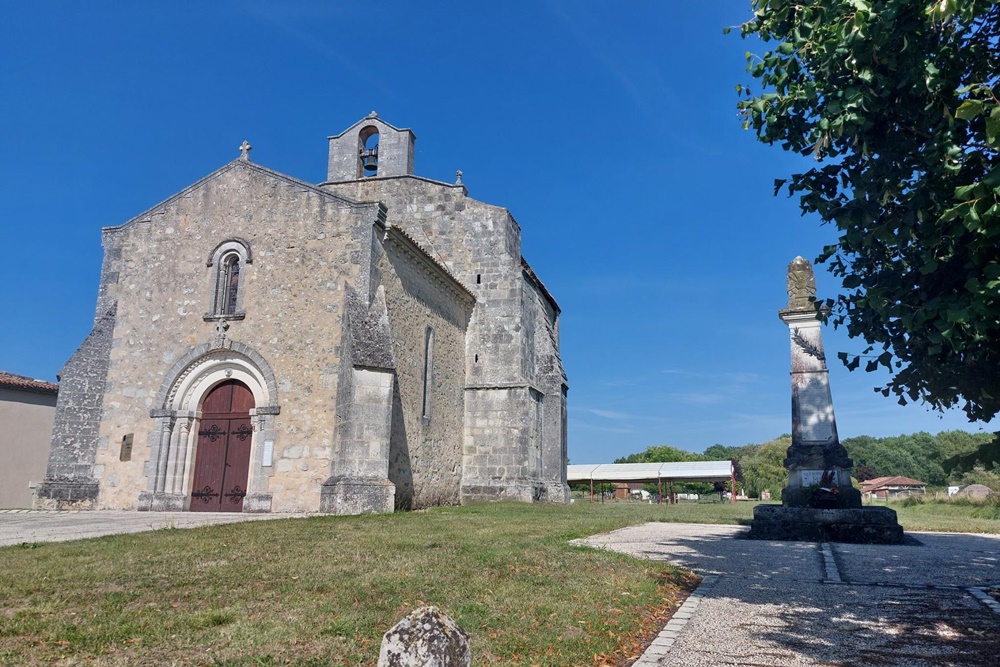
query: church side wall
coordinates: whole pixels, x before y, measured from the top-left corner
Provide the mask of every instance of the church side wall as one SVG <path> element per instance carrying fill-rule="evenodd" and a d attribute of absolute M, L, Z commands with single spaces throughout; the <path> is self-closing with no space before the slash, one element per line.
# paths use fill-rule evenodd
<path fill-rule="evenodd" d="M 388 239 L 380 265 L 386 299 L 396 371 L 393 423 L 390 444 L 389 478 L 396 484 L 396 507 L 415 508 L 458 503 L 462 473 L 462 437 L 464 414 L 465 356 L 465 336 L 473 300 L 467 295 L 462 295 L 406 246 Z M 425 402 L 425 363 L 428 371 Z"/>
<path fill-rule="evenodd" d="M 568 488 L 566 484 L 567 428 L 566 402 L 567 396 L 566 376 L 559 356 L 558 323 L 559 315 L 534 281 L 525 276 L 524 307 L 526 311 L 533 313 L 531 320 L 534 324 L 530 336 L 524 339 L 525 350 L 530 350 L 532 383 L 544 394 L 541 419 L 542 439 L 541 467 L 539 471 L 539 478 L 546 487 L 547 500 L 554 502 L 568 502 Z"/>
<path fill-rule="evenodd" d="M 345 285 L 358 281 L 358 257 L 368 251 L 351 231 L 372 214 L 249 168 L 233 167 L 158 210 L 148 220 L 136 221 L 113 232 L 120 240 L 123 265 L 118 282 L 118 316 L 114 332 L 95 477 L 101 482 L 100 506 L 106 508 L 135 508 L 140 492 L 148 492 L 155 463 L 151 456 L 161 437 L 160 423 L 149 416 L 161 387 L 173 381 L 166 372 L 185 355 L 218 339 L 217 322 L 204 318 L 212 307 L 212 277 L 216 267 L 205 266 L 215 247 L 229 238 L 246 239 L 253 257 L 240 276 L 244 319 L 229 320 L 224 340 L 237 342 L 258 353 L 273 371 L 280 414 L 273 417 L 273 465 L 264 470 L 258 455 L 250 474 L 266 478 L 272 511 L 315 511 L 319 505 L 319 486 L 328 477 L 332 453 Z M 120 462 L 118 445 L 125 434 L 133 434 L 135 446 L 130 461 Z"/>
<path fill-rule="evenodd" d="M 505 209 L 482 203 L 466 196 L 462 188 L 411 178 L 381 178 L 323 185 L 324 189 L 358 200 L 384 202 L 388 209 L 387 222 L 404 230 L 433 255 L 441 259 L 458 279 L 476 295 L 476 305 L 470 322 L 467 343 L 467 381 L 476 385 L 508 385 L 525 383 L 521 362 L 522 278 L 520 263 L 520 229 Z"/>
<path fill-rule="evenodd" d="M 324 188 L 352 198 L 383 201 L 388 209 L 388 222 L 402 228 L 442 261 L 477 296 L 466 339 L 466 377 L 463 500 L 509 499 L 530 500 L 542 497 L 564 501 L 565 430 L 563 385 L 566 380 L 558 354 L 557 329 L 557 314 L 533 283 L 529 284 L 521 268 L 520 229 L 506 210 L 468 198 L 461 188 L 410 177 L 323 184 Z"/>

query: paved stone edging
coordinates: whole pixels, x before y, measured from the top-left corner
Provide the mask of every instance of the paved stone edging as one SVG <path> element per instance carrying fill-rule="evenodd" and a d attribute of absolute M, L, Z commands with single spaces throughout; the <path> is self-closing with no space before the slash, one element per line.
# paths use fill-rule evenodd
<path fill-rule="evenodd" d="M 985 604 L 990 610 L 999 615 L 1000 615 L 1000 603 L 986 592 L 995 588 L 1000 588 L 1000 584 L 995 586 L 979 587 L 971 587 L 967 589 L 968 593 Z"/>
<path fill-rule="evenodd" d="M 699 585 L 678 609 L 646 650 L 631 667 L 654 667 L 659 664 L 659 660 L 669 652 L 680 632 L 692 618 L 698 606 L 707 593 L 719 581 L 720 575 L 705 575 Z"/>
<path fill-rule="evenodd" d="M 824 583 L 842 583 L 842 579 L 838 569 L 836 563 L 831 546 L 829 542 L 822 542 L 821 547 L 825 577 Z"/>
<path fill-rule="evenodd" d="M 654 667 L 659 664 L 659 660 L 670 651 L 679 633 L 692 618 L 701 601 L 712 587 L 718 582 L 720 575 L 705 575 L 697 588 L 678 609 L 647 649 L 632 666 L 635 667 Z M 829 542 L 823 542 L 820 547 L 825 577 L 824 583 L 843 583 Z M 1000 614 L 1000 604 L 980 589 L 968 589 L 971 593 L 988 604 L 993 603 L 993 610 Z M 975 594 L 974 590 L 979 591 L 987 599 Z"/>

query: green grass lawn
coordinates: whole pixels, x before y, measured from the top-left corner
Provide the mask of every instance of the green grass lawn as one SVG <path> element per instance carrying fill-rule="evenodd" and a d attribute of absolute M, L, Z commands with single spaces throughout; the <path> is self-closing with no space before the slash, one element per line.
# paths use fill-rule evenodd
<path fill-rule="evenodd" d="M 671 605 L 679 604 L 696 580 L 670 566 L 568 545 L 569 540 L 656 518 L 663 509 L 647 505 L 544 506 L 492 504 L 366 517 L 325 517 L 248 523 L 0 549 L 0 665 L 375 665 L 382 633 L 412 609 L 426 603 L 440 606 L 471 634 L 476 665 L 573 665 L 614 664 L 639 653 L 643 640 L 663 626 Z"/>
<path fill-rule="evenodd" d="M 131 666 L 144 665 L 375 665 L 382 633 L 408 612 L 423 604 L 437 604 L 471 634 L 475 665 L 617 665 L 638 654 L 696 582 L 695 578 L 667 565 L 569 545 L 569 540 L 651 520 L 741 524 L 751 520 L 753 503 L 662 505 L 577 502 L 570 506 L 488 504 L 366 517 L 325 517 L 237 524 L 189 530 L 170 530 L 57 544 L 24 545 L 0 550 L 0 666 L 62 665 Z M 928 504 L 896 508 L 906 530 L 957 530 L 1000 533 L 1000 520 L 973 517 L 974 508 Z"/>

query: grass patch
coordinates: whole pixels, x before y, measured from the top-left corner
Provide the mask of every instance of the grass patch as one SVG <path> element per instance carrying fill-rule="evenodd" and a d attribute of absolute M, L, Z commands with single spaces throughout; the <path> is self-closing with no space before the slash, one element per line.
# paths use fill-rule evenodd
<path fill-rule="evenodd" d="M 67 543 L 18 545 L 0 549 L 0 666 L 75 665 L 114 667 L 145 665 L 210 665 L 218 667 L 375 665 L 382 633 L 408 612 L 424 603 L 440 606 L 471 634 L 475 665 L 622 665 L 639 653 L 697 581 L 693 576 L 664 564 L 569 545 L 569 540 L 651 520 L 743 525 L 751 520 L 754 503 L 661 505 L 577 502 L 570 506 L 488 504 L 366 517 L 314 517 L 116 536 Z M 1000 533 L 1000 520 L 980 517 L 985 503 L 893 503 L 904 529 Z"/>
<path fill-rule="evenodd" d="M 212 665 L 234 667 L 265 665 L 375 665 L 382 633 L 412 609 L 425 603 L 439 605 L 471 634 L 476 665 L 615 665 L 635 656 L 696 582 L 694 577 L 670 566 L 568 545 L 569 540 L 675 514 L 689 521 L 695 508 L 579 503 L 569 507 L 492 504 L 366 517 L 317 517 L 114 536 L 76 542 L 0 549 L 0 665 Z"/>
<path fill-rule="evenodd" d="M 900 523 L 906 530 L 975 533 L 1000 533 L 1000 500 L 994 499 L 979 500 L 963 498 L 950 499 L 914 496 L 890 503 L 889 507 L 896 510 Z"/>

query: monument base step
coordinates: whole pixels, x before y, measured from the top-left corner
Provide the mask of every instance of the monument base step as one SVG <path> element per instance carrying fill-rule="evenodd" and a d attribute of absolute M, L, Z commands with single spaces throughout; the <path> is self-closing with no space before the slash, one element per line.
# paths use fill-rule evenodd
<path fill-rule="evenodd" d="M 885 507 L 870 507 L 846 509 L 822 509 L 773 505 L 759 505 L 754 508 L 754 517 L 748 539 L 790 541 L 825 541 L 873 544 L 901 544 L 905 541 L 902 528 L 898 523 L 896 511 Z"/>

